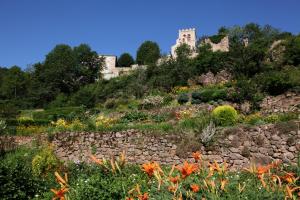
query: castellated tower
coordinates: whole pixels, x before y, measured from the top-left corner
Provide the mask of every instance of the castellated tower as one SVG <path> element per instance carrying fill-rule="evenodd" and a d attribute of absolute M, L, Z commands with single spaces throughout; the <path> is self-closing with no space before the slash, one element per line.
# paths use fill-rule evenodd
<path fill-rule="evenodd" d="M 176 44 L 171 47 L 171 55 L 174 57 L 176 57 L 176 48 L 182 44 L 186 44 L 190 46 L 190 47 L 194 52 L 196 49 L 196 43 L 197 39 L 196 36 L 196 32 L 195 28 L 191 28 L 189 29 L 185 29 L 179 30 L 179 34 L 177 40 L 176 39 Z"/>

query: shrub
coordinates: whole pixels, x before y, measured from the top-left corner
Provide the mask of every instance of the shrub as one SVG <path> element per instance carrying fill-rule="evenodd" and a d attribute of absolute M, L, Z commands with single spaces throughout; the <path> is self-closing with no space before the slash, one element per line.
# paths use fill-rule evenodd
<path fill-rule="evenodd" d="M 148 115 L 146 113 L 135 111 L 131 111 L 133 112 L 129 112 L 127 113 L 120 119 L 122 123 L 125 123 L 139 121 L 143 121 L 147 119 L 148 119 Z"/>
<path fill-rule="evenodd" d="M 95 120 L 95 124 L 97 128 L 106 127 L 104 128 L 110 127 L 117 122 L 116 121 L 114 118 L 107 117 L 103 115 L 98 115 Z"/>
<path fill-rule="evenodd" d="M 168 94 L 167 95 L 163 97 L 163 105 L 169 105 L 174 99 L 174 97 L 172 95 Z"/>
<path fill-rule="evenodd" d="M 202 103 L 201 100 L 197 99 L 192 99 L 191 102 L 191 104 L 201 104 Z"/>
<path fill-rule="evenodd" d="M 79 131 L 84 129 L 85 127 L 85 125 L 78 119 L 76 119 L 72 121 L 69 126 L 71 127 L 69 128 L 73 131 Z"/>
<path fill-rule="evenodd" d="M 26 135 L 30 135 L 42 133 L 45 131 L 45 127 L 32 125 L 27 126 L 21 125 L 22 126 L 17 126 L 16 129 L 16 135 L 21 135 L 25 136 Z"/>
<path fill-rule="evenodd" d="M 187 103 L 189 101 L 189 97 L 187 93 L 183 93 L 179 95 L 177 99 L 178 103 L 182 105 L 183 104 Z"/>
<path fill-rule="evenodd" d="M 61 118 L 71 120 L 82 116 L 82 114 L 84 111 L 83 107 L 63 107 L 59 108 L 49 109 L 42 111 L 33 113 L 33 119 L 36 120 L 48 120 L 55 121 Z"/>
<path fill-rule="evenodd" d="M 289 76 L 286 74 L 288 73 L 282 72 L 273 71 L 271 72 L 265 73 L 260 76 L 262 90 L 270 94 L 271 95 L 277 95 L 281 94 L 285 92 L 290 88 L 291 88 L 291 85 L 289 81 Z"/>
<path fill-rule="evenodd" d="M 34 157 L 32 161 L 32 171 L 35 176 L 40 176 L 40 175 L 44 176 L 51 172 L 55 171 L 58 168 L 59 164 L 59 160 L 58 160 L 53 152 L 53 150 L 50 146 L 46 146 L 48 147 L 43 148 L 43 150 L 35 156 Z"/>
<path fill-rule="evenodd" d="M 134 65 L 134 60 L 130 54 L 128 53 L 124 53 L 121 55 L 120 56 L 118 60 L 118 66 L 121 67 L 130 67 L 133 63 Z"/>
<path fill-rule="evenodd" d="M 145 98 L 144 97 L 143 101 L 142 101 L 140 106 L 145 109 L 157 108 L 158 107 L 162 105 L 164 101 L 163 97 L 159 96 L 149 96 Z"/>
<path fill-rule="evenodd" d="M 222 105 L 224 106 L 219 106 L 215 108 L 212 112 L 212 115 L 216 123 L 222 126 L 234 125 L 236 122 L 238 118 L 238 116 L 237 112 L 232 106 L 228 105 Z"/>
<path fill-rule="evenodd" d="M 40 177 L 33 176 L 32 171 L 31 161 L 36 152 L 37 151 L 33 149 L 29 149 L 21 148 L 15 151 L 5 154 L 4 157 L 1 157 L 0 168 L 0 180 L 1 186 L 0 195 L 1 199 L 5 200 L 14 199 L 34 199 L 35 195 L 40 194 L 49 188 L 51 181 L 46 180 L 50 182 L 48 183 Z"/>
<path fill-rule="evenodd" d="M 191 96 L 192 96 L 193 99 L 200 99 L 201 101 L 201 93 L 197 92 L 193 92 Z"/>
<path fill-rule="evenodd" d="M 264 122 L 263 118 L 260 113 L 253 113 L 255 114 L 251 114 L 247 116 L 244 118 L 244 122 L 251 125 L 255 125 L 262 124 Z"/>
<path fill-rule="evenodd" d="M 192 93 L 192 98 L 196 100 L 200 100 L 204 102 L 215 101 L 222 100 L 226 100 L 227 98 L 227 90 L 225 88 L 221 88 L 211 87 L 213 88 L 208 88 L 204 89 L 198 93 L 199 92 Z"/>
<path fill-rule="evenodd" d="M 210 121 L 209 125 L 205 128 L 203 129 L 201 134 L 200 136 L 201 142 L 205 144 L 209 143 L 212 139 L 216 132 L 216 128 L 213 122 L 214 121 Z"/>
<path fill-rule="evenodd" d="M 115 99 L 107 99 L 105 103 L 104 102 L 104 107 L 107 109 L 113 109 L 117 107 L 117 104 Z"/>
<path fill-rule="evenodd" d="M 272 115 L 268 115 L 264 120 L 265 121 L 268 123 L 275 123 L 279 121 L 280 119 L 280 117 L 279 116 L 275 114 L 270 114 Z"/>
<path fill-rule="evenodd" d="M 5 120 L 0 119 L 0 132 L 4 131 L 5 130 L 7 125 Z"/>

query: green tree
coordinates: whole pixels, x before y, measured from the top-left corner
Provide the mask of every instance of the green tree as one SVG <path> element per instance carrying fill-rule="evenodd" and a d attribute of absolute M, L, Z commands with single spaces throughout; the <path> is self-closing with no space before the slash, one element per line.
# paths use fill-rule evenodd
<path fill-rule="evenodd" d="M 99 74 L 103 67 L 103 59 L 98 57 L 97 53 L 91 49 L 88 45 L 82 44 L 76 47 L 72 48 L 67 45 L 62 44 L 56 46 L 52 51 L 47 54 L 46 58 L 44 63 L 38 63 L 34 65 L 34 69 L 32 89 L 37 103 L 37 105 L 42 105 L 42 106 L 55 99 L 56 96 L 61 93 L 68 95 L 72 93 L 77 91 L 81 86 L 95 82 L 96 79 L 100 77 Z"/>
<path fill-rule="evenodd" d="M 89 45 L 85 44 L 81 44 L 77 47 L 73 47 L 73 51 L 75 55 L 77 68 L 78 69 L 77 74 L 77 81 L 80 86 L 82 85 L 89 84 L 95 82 L 96 79 L 100 77 L 99 74 L 102 70 L 104 65 L 104 61 L 103 57 L 99 57 L 97 53 L 91 49 Z"/>
<path fill-rule="evenodd" d="M 295 36 L 287 40 L 286 50 L 284 54 L 284 58 L 286 63 L 295 66 L 300 65 L 300 34 L 297 36 Z"/>
<path fill-rule="evenodd" d="M 133 63 L 134 65 L 134 60 L 132 56 L 128 53 L 124 53 L 119 57 L 118 62 L 118 66 L 121 67 L 130 67 Z"/>
<path fill-rule="evenodd" d="M 1 91 L 2 95 L 8 99 L 12 99 L 12 98 L 16 99 L 18 97 L 23 97 L 26 95 L 27 83 L 28 78 L 27 77 L 26 73 L 23 72 L 20 67 L 16 66 L 13 66 L 7 70 L 4 77 L 2 77 Z"/>
<path fill-rule="evenodd" d="M 154 42 L 150 41 L 146 41 L 138 48 L 136 60 L 139 65 L 148 65 L 155 64 L 156 62 L 160 57 L 160 50 L 158 44 Z"/>

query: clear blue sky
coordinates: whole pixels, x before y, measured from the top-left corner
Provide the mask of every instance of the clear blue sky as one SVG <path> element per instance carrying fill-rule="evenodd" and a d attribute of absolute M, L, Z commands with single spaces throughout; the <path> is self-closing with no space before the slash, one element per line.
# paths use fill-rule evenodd
<path fill-rule="evenodd" d="M 112 54 L 119 55 L 124 52 L 128 52 L 135 56 L 138 47 L 144 40 L 153 40 L 159 44 L 162 51 L 167 54 L 170 50 L 170 46 L 174 44 L 178 33 L 178 29 L 194 27 L 197 29 L 197 36 L 215 34 L 220 26 L 243 25 L 250 22 L 255 22 L 262 25 L 269 24 L 279 29 L 297 34 L 300 32 L 300 0 L 208 0 L 204 1 L 198 0 L 46 0 L 0 0 L 0 66 L 9 67 L 15 64 L 24 68 L 29 64 L 44 60 L 46 54 L 57 44 L 64 43 L 73 46 L 82 43 L 87 43 L 100 54 Z"/>

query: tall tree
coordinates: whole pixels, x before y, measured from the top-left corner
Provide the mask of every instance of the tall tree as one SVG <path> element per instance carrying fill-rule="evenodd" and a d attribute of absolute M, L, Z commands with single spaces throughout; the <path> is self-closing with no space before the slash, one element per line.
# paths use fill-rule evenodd
<path fill-rule="evenodd" d="M 158 44 L 154 42 L 150 41 L 144 41 L 146 42 L 142 43 L 140 47 L 138 48 L 136 60 L 139 65 L 148 65 L 155 64 L 158 59 L 159 59 L 160 55 L 160 50 Z"/>
<path fill-rule="evenodd" d="M 130 67 L 133 63 L 134 65 L 134 60 L 132 56 L 128 53 L 125 53 L 121 54 L 121 55 L 118 60 L 118 66 L 121 67 Z"/>
<path fill-rule="evenodd" d="M 2 93 L 3 96 L 8 99 L 16 99 L 17 97 L 21 97 L 26 95 L 26 83 L 27 79 L 26 74 L 22 71 L 20 67 L 16 66 L 13 66 L 6 71 L 5 75 L 2 79 L 1 89 Z"/>

